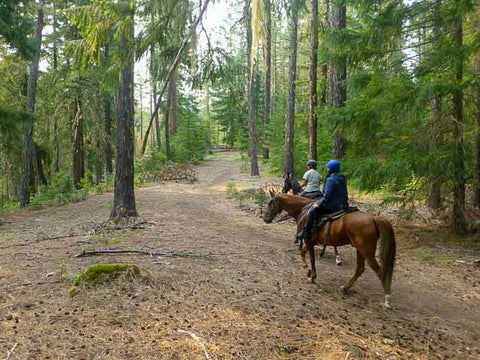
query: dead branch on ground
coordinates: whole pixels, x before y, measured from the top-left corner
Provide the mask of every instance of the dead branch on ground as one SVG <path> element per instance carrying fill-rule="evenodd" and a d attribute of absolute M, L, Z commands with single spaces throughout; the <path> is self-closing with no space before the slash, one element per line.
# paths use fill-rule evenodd
<path fill-rule="evenodd" d="M 12 348 L 8 351 L 7 352 L 7 357 L 6 355 L 5 360 L 9 360 L 12 354 L 16 347 L 17 347 L 18 343 L 15 343 Z"/>
<path fill-rule="evenodd" d="M 153 257 L 154 256 L 172 257 L 183 258 L 198 258 L 218 256 L 222 254 L 215 254 L 211 253 L 205 254 L 192 253 L 188 253 L 180 252 L 182 253 L 170 252 L 154 252 L 146 250 L 136 249 L 100 249 L 98 250 L 83 250 L 74 256 L 77 257 L 81 257 L 94 255 L 101 254 L 114 254 L 133 253 L 145 255 Z"/>
<path fill-rule="evenodd" d="M 177 330 L 177 332 L 187 334 L 191 336 L 202 348 L 204 350 L 205 356 L 206 360 L 210 359 L 209 354 L 206 349 L 206 347 L 203 341 L 195 334 L 189 331 L 183 330 Z"/>
<path fill-rule="evenodd" d="M 53 281 L 41 281 L 37 282 L 25 281 L 19 284 L 8 285 L 8 287 L 12 287 L 29 286 L 39 285 L 52 284 L 60 283 L 63 281 L 55 280 Z"/>

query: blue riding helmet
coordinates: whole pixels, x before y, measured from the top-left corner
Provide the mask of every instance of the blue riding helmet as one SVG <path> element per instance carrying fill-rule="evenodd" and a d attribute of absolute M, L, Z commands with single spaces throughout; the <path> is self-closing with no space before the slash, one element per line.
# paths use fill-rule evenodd
<path fill-rule="evenodd" d="M 311 167 L 316 168 L 317 164 L 318 163 L 314 160 L 310 160 L 307 162 L 307 166 L 313 166 Z"/>
<path fill-rule="evenodd" d="M 340 171 L 340 162 L 336 160 L 330 160 L 326 165 L 326 167 L 329 169 L 329 173 L 335 173 Z"/>

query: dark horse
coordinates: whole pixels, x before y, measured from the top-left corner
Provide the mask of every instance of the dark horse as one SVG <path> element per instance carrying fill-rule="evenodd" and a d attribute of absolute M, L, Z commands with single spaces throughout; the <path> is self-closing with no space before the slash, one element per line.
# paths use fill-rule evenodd
<path fill-rule="evenodd" d="M 329 245 L 340 246 L 349 244 L 356 248 L 357 256 L 356 270 L 353 276 L 347 283 L 339 288 L 342 293 L 349 289 L 363 273 L 365 266 L 365 259 L 377 275 L 383 286 L 385 298 L 384 305 L 390 307 L 391 284 L 393 273 L 396 251 L 396 245 L 393 227 L 388 220 L 357 211 L 345 215 L 331 224 Z M 283 209 L 297 220 L 306 221 L 306 214 L 312 205 L 311 199 L 293 195 L 270 192 L 271 197 L 264 215 L 264 221 L 269 224 Z M 316 278 L 315 255 L 314 245 L 324 244 L 327 226 L 320 230 L 313 231 L 311 239 L 302 250 L 302 259 L 306 267 L 305 255 L 308 250 L 310 256 L 311 268 L 308 273 L 309 281 L 314 283 Z M 380 240 L 379 255 L 382 264 L 380 266 L 375 257 L 378 240 Z"/>
<path fill-rule="evenodd" d="M 282 193 L 288 193 L 289 190 L 292 190 L 293 194 L 297 196 L 300 192 L 301 194 L 302 189 L 296 177 L 291 174 L 289 174 L 285 177 L 284 181 L 284 185 L 282 189 Z M 336 246 L 334 246 L 335 256 L 335 260 L 337 265 L 341 265 L 342 264 L 342 260 Z M 297 231 L 301 230 L 300 226 L 297 226 Z M 322 198 L 320 196 L 318 199 Z M 312 201 L 314 200 L 313 198 Z"/>

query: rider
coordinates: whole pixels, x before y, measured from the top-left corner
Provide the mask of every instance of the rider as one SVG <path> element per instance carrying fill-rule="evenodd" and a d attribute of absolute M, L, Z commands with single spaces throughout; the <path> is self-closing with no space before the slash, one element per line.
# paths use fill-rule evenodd
<path fill-rule="evenodd" d="M 300 237 L 304 238 L 311 235 L 312 226 L 315 218 L 323 215 L 327 215 L 343 209 L 348 210 L 348 194 L 345 176 L 340 174 L 340 162 L 336 160 L 331 160 L 325 165 L 328 169 L 329 173 L 325 181 L 323 189 L 324 196 L 311 207 L 315 210 L 309 212 L 308 220 L 303 233 Z"/>
<path fill-rule="evenodd" d="M 316 171 L 317 163 L 315 160 L 310 160 L 307 162 L 308 172 L 307 170 L 303 176 L 304 183 L 302 183 L 301 188 L 305 188 L 300 194 L 300 196 L 311 198 L 315 198 L 320 196 L 320 185 L 321 177 L 317 170 Z"/>

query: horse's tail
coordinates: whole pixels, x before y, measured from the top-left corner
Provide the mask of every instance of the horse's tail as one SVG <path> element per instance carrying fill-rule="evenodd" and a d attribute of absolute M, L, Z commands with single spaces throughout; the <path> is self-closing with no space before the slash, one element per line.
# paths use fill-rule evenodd
<path fill-rule="evenodd" d="M 382 275 L 384 289 L 386 290 L 386 294 L 390 294 L 390 290 L 392 279 L 394 267 L 395 258 L 396 254 L 396 245 L 394 231 L 391 223 L 387 220 L 379 217 L 375 217 L 374 220 L 379 234 L 380 240 L 380 245 L 379 254 L 381 262 L 382 270 Z"/>

